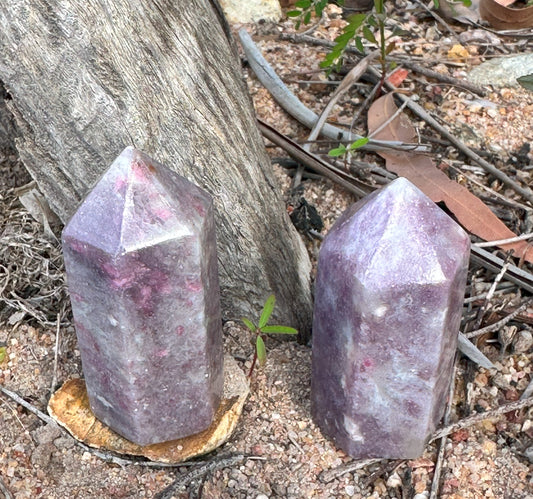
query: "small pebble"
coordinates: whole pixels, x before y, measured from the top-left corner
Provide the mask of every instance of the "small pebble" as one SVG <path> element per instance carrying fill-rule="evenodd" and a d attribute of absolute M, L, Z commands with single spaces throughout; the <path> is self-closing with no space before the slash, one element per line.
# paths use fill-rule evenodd
<path fill-rule="evenodd" d="M 514 344 L 513 349 L 515 353 L 524 353 L 528 351 L 533 345 L 533 336 L 531 332 L 527 330 L 520 330 L 516 336 Z"/>

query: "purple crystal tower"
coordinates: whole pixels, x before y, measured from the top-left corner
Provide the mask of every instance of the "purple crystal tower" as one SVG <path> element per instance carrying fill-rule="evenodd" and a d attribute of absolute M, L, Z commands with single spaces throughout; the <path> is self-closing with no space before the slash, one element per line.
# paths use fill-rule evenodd
<path fill-rule="evenodd" d="M 382 458 L 401 459 L 418 457 L 423 453 L 426 441 L 442 417 L 451 380 L 468 267 L 470 242 L 463 229 L 406 179 L 400 178 L 350 207 L 337 221 L 323 242 L 319 257 L 315 294 L 311 399 L 313 417 L 323 432 L 353 458 Z"/>
<path fill-rule="evenodd" d="M 92 410 L 99 419 L 126 438 L 142 446 L 189 436 L 208 428 L 219 404 L 223 385 L 223 358 L 215 234 L 212 199 L 206 192 L 134 148 L 128 147 L 119 156 L 88 195 L 63 231 L 62 241 L 68 282 L 84 374 Z"/>

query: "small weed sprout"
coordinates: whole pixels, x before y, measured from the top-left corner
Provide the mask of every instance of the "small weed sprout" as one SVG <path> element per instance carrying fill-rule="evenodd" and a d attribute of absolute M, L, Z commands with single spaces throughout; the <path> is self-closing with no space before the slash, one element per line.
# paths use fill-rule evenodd
<path fill-rule="evenodd" d="M 270 294 L 265 303 L 257 325 L 257 326 L 250 320 L 246 318 L 240 319 L 251 332 L 256 334 L 255 349 L 254 355 L 251 367 L 248 376 L 250 379 L 257 362 L 258 361 L 260 365 L 264 365 L 266 361 L 266 349 L 263 337 L 266 334 L 289 334 L 293 335 L 298 333 L 298 331 L 292 327 L 277 325 L 267 325 L 273 311 L 275 304 L 275 296 Z"/>

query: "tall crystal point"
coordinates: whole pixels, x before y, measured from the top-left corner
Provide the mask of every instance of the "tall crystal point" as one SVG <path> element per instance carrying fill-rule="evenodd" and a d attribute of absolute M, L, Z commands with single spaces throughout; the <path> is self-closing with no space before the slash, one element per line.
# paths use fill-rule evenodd
<path fill-rule="evenodd" d="M 223 359 L 215 235 L 212 200 L 209 194 L 134 148 L 128 147 L 118 157 L 85 199 L 64 230 L 62 238 L 68 283 L 84 373 L 92 410 L 98 419 L 131 441 L 144 445 L 182 438 L 206 429 L 210 424 L 220 401 L 223 384 Z"/>
<path fill-rule="evenodd" d="M 353 458 L 415 458 L 422 454 L 426 442 L 442 416 L 451 379 L 466 280 L 470 245 L 468 236 L 455 222 L 406 179 L 400 178 L 350 207 L 335 224 L 323 242 L 319 257 L 315 296 L 311 400 L 313 417 L 323 432 Z"/>

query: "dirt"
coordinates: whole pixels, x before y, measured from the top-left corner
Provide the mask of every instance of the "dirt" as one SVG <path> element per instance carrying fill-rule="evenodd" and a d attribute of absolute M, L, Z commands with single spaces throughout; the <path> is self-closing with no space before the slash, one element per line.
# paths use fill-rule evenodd
<path fill-rule="evenodd" d="M 311 348 L 292 342 L 268 340 L 266 366 L 255 373 L 241 420 L 231 439 L 217 451 L 192 462 L 170 468 L 155 468 L 143 463 L 119 464 L 107 462 L 53 425 L 47 424 L 6 395 L 0 394 L 0 498 L 131 498 L 172 497 L 163 491 L 180 479 L 187 486 L 174 492 L 174 497 L 237 498 L 427 498 L 432 487 L 439 442 L 429 443 L 423 456 L 416 460 L 380 461 L 353 470 L 354 461 L 325 438 L 311 419 L 309 405 Z M 58 242 L 45 236 L 42 228 L 18 202 L 13 189 L 30 181 L 14 152 L 5 150 L 0 156 L 0 225 L 2 256 L 0 263 L 0 294 L 1 302 L 0 347 L 6 346 L 6 358 L 0 364 L 0 383 L 44 413 L 51 392 L 69 378 L 83 376 L 74 328 L 70 323 Z M 531 406 L 453 432 L 445 442 L 438 498 L 533 498 L 532 466 L 533 412 Z M 419 95 L 423 106 L 471 146 L 487 151 L 492 162 L 531 185 L 532 157 L 521 147 L 531 139 L 531 115 L 517 110 L 531 105 L 531 94 L 520 88 L 491 89 L 485 98 L 497 107 L 473 105 L 470 93 L 411 73 L 402 85 L 403 91 Z M 508 325 L 517 327 L 508 349 L 501 355 L 501 334 L 487 334 L 478 345 L 497 367 L 488 371 L 462 358 L 457 362 L 451 420 L 456 421 L 518 399 L 532 379 L 533 353 L 529 322 L 533 316 L 530 309 Z M 292 21 L 279 24 L 246 26 L 269 62 L 305 104 L 319 112 L 325 105 L 333 87 L 317 68 L 326 50 L 322 47 L 280 41 L 278 34 L 295 30 Z M 407 2 L 398 2 L 398 24 L 411 33 L 398 43 L 400 52 L 427 66 L 462 79 L 469 68 L 499 52 L 498 46 L 467 45 L 459 58 L 448 56 L 454 42 L 443 27 Z M 317 209 L 324 223 L 323 235 L 353 199 L 339 187 L 323 179 L 305 180 L 300 194 Z M 525 202 L 445 144 L 435 144 L 433 153 L 458 169 L 455 178 L 480 196 L 487 196 L 487 186 L 514 201 Z M 309 132 L 282 111 L 246 67 L 245 73 L 258 116 L 296 140 L 303 142 Z M 248 370 L 253 352 L 252 337 L 237 323 L 224 324 L 225 349 Z M 517 287 L 500 287 L 481 318 L 481 325 L 489 324 L 522 299 Z M 333 110 L 332 121 L 348 123 L 363 99 L 366 87 L 357 87 Z M 313 35 L 333 40 L 345 23 L 336 7 L 329 7 L 324 21 Z M 468 297 L 486 293 L 496 276 L 480 268 L 470 269 Z M 527 221 L 523 212 L 511 206 L 491 204 L 514 231 L 523 232 Z M 274 164 L 282 191 L 289 197 L 290 170 Z M 465 312 L 465 324 L 478 313 L 484 300 L 472 299 Z M 321 241 L 303 235 L 314 263 Z M 520 40 L 505 38 L 505 51 L 526 50 Z M 360 153 L 359 160 L 383 166 L 376 155 Z M 415 122 L 422 134 L 437 138 L 426 124 Z M 286 157 L 285 152 L 266 144 L 273 158 Z M 378 185 L 383 179 L 376 175 L 364 177 L 369 184 Z M 195 479 L 190 473 L 203 467 L 207 471 Z M 331 145 L 318 143 L 319 152 L 326 152 Z M 354 125 L 364 135 L 364 122 Z M 458 33 L 468 28 L 453 26 Z"/>

